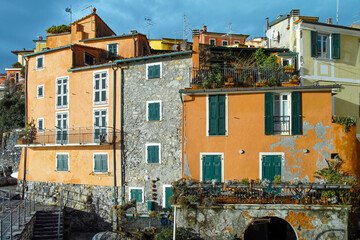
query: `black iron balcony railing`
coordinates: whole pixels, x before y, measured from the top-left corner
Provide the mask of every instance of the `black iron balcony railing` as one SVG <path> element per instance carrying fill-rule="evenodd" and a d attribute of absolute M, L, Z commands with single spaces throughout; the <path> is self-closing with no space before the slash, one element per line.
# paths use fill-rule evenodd
<path fill-rule="evenodd" d="M 291 130 L 290 120 L 290 116 L 275 116 L 273 117 L 274 129 L 274 134 L 278 134 L 289 135 Z"/>
<path fill-rule="evenodd" d="M 51 129 L 35 130 L 31 131 L 25 136 L 19 137 L 17 145 L 21 146 L 22 145 L 36 146 L 57 145 L 101 145 L 112 144 L 119 140 L 120 135 L 120 131 L 114 129 L 110 127 L 77 127 L 75 128 L 71 128 L 63 129 L 59 128 Z"/>
<path fill-rule="evenodd" d="M 287 82 L 295 75 L 299 73 L 291 68 L 291 70 L 282 68 L 273 69 L 253 68 L 232 68 L 228 67 L 216 69 L 206 68 L 202 67 L 200 68 L 190 68 L 190 74 L 191 84 L 202 85 L 207 81 L 213 82 L 217 82 L 222 81 L 225 87 L 225 82 L 234 83 L 230 85 L 241 87 L 251 87 L 256 85 L 256 83 L 262 83 L 267 82 L 274 86 L 280 86 L 282 82 Z M 222 79 L 218 79 L 220 75 Z"/>

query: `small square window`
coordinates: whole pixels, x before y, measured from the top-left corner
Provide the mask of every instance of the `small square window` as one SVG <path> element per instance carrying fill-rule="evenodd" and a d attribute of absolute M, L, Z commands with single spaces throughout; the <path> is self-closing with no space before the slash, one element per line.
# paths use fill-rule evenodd
<path fill-rule="evenodd" d="M 41 56 L 37 56 L 36 59 L 36 70 L 42 70 L 44 67 L 44 57 L 42 54 Z"/>
<path fill-rule="evenodd" d="M 44 87 L 45 86 L 41 85 L 37 87 L 37 98 L 43 98 L 44 96 Z"/>
<path fill-rule="evenodd" d="M 56 154 L 56 171 L 68 171 L 69 161 L 69 155 L 67 154 Z"/>
<path fill-rule="evenodd" d="M 43 132 L 44 130 L 44 119 L 42 118 L 38 118 L 38 123 L 37 127 L 38 131 L 37 129 L 38 132 Z"/>
<path fill-rule="evenodd" d="M 108 44 L 108 57 L 117 57 L 118 53 L 118 47 L 117 45 L 119 44 L 115 43 L 111 43 L 113 44 Z"/>
<path fill-rule="evenodd" d="M 162 76 L 162 64 L 160 63 L 154 63 L 152 64 L 147 64 L 146 67 L 146 79 L 150 79 L 161 78 Z"/>
<path fill-rule="evenodd" d="M 137 203 L 141 203 L 144 202 L 143 189 L 141 188 L 129 188 L 129 199 L 130 201 L 134 199 L 135 199 Z"/>
<path fill-rule="evenodd" d="M 214 47 L 215 43 L 215 39 L 210 39 L 210 45 L 213 45 Z"/>
<path fill-rule="evenodd" d="M 222 41 L 222 46 L 227 46 L 228 45 L 228 41 Z"/>
<path fill-rule="evenodd" d="M 235 44 L 239 44 L 241 42 L 237 41 L 234 41 Z"/>
<path fill-rule="evenodd" d="M 95 64 L 95 60 L 94 56 L 86 52 L 85 51 L 84 61 L 85 65 L 93 65 Z"/>
<path fill-rule="evenodd" d="M 97 173 L 101 173 L 108 172 L 108 155 L 106 154 L 94 154 L 94 172 Z"/>
<path fill-rule="evenodd" d="M 147 121 L 160 121 L 161 119 L 161 101 L 148 101 L 147 104 Z"/>
<path fill-rule="evenodd" d="M 149 163 L 160 163 L 161 155 L 161 148 L 160 144 L 156 143 L 148 143 L 150 144 L 146 144 L 146 162 Z"/>

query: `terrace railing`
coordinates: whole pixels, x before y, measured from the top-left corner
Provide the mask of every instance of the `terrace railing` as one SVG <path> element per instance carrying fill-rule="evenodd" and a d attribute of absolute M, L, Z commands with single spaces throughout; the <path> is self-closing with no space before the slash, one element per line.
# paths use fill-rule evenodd
<path fill-rule="evenodd" d="M 120 131 L 117 130 L 110 127 L 78 127 L 74 128 L 68 128 L 64 129 L 58 128 L 52 129 L 34 130 L 27 135 L 28 137 L 18 139 L 18 146 L 26 145 L 33 146 L 60 145 L 84 145 L 88 144 L 97 145 L 101 145 L 112 144 L 118 141 L 120 136 Z"/>
<path fill-rule="evenodd" d="M 237 68 L 225 67 L 218 69 L 205 68 L 201 67 L 202 68 L 190 68 L 190 74 L 191 84 L 201 85 L 206 81 L 208 81 L 211 77 L 220 73 L 223 78 L 223 81 L 233 81 L 234 86 L 243 87 L 249 87 L 253 86 L 257 83 L 265 81 L 270 81 L 274 84 L 279 85 L 283 82 L 287 82 L 298 72 L 294 70 L 289 71 L 288 69 L 280 68 L 274 69 L 252 68 Z"/>

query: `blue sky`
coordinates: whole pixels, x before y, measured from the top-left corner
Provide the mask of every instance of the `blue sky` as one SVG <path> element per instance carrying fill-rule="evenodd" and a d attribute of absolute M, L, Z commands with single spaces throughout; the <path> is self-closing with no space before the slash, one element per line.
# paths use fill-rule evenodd
<path fill-rule="evenodd" d="M 151 38 L 159 38 L 163 37 L 174 38 L 182 38 L 183 20 L 183 14 L 187 15 L 188 29 L 200 28 L 204 25 L 208 25 L 208 31 L 217 32 L 228 32 L 229 23 L 232 23 L 232 33 L 247 34 L 251 37 L 264 35 L 265 20 L 267 16 L 271 21 L 281 14 L 288 14 L 291 9 L 300 9 L 300 14 L 307 16 L 319 16 L 322 23 L 330 16 L 336 24 L 336 10 L 337 0 L 303 0 L 299 1 L 289 0 L 258 0 L 254 1 L 244 0 L 142 0 L 95 0 L 91 1 L 69 0 L 58 1 L 52 0 L 0 0 L 0 6 L 1 11 L 0 18 L 1 22 L 0 27 L 0 72 L 5 72 L 4 68 L 9 67 L 18 60 L 11 50 L 31 49 L 35 46 L 33 40 L 40 36 L 46 37 L 46 29 L 54 25 L 68 24 L 70 20 L 69 14 L 65 12 L 65 8 L 71 6 L 73 13 L 73 21 L 78 19 L 90 13 L 90 8 L 82 10 L 91 5 L 96 8 L 98 15 L 118 34 L 127 33 L 131 30 L 136 30 L 147 35 L 147 29 L 145 17 L 152 18 L 150 33 Z M 347 26 L 354 22 L 360 23 L 360 15 L 359 0 L 339 0 L 340 5 L 339 12 L 339 24 Z M 189 30 L 188 35 L 192 35 Z"/>

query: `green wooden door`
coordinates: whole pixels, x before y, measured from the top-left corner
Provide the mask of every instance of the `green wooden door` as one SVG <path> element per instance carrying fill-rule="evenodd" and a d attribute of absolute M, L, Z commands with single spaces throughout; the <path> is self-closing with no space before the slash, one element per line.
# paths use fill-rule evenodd
<path fill-rule="evenodd" d="M 202 164 L 202 181 L 210 181 L 214 179 L 215 179 L 219 182 L 223 181 L 222 180 L 221 174 L 222 172 L 221 159 L 221 155 L 203 155 Z"/>
<path fill-rule="evenodd" d="M 165 187 L 165 208 L 171 208 L 171 206 L 169 202 L 169 198 L 173 195 L 173 192 L 171 187 Z"/>
<path fill-rule="evenodd" d="M 262 165 L 262 179 L 267 179 L 272 182 L 274 181 L 274 176 L 279 175 L 281 176 L 281 155 L 265 155 L 263 156 Z"/>

